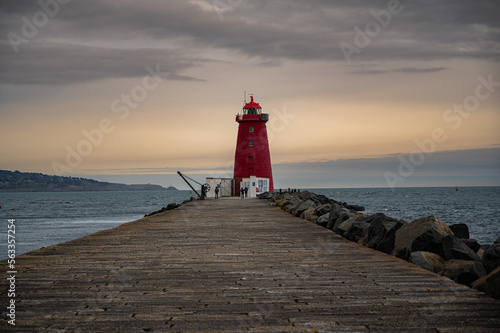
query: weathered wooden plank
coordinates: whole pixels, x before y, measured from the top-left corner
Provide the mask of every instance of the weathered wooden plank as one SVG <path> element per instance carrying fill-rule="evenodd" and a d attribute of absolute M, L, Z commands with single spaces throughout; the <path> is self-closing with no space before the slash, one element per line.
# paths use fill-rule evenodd
<path fill-rule="evenodd" d="M 291 216 L 265 201 L 229 199 L 192 202 L 176 209 L 69 242 L 31 252 L 17 257 L 16 296 L 16 328 L 7 324 L 4 316 L 0 327 L 1 331 L 36 332 L 161 332 L 168 331 L 191 332 L 277 332 L 281 331 L 300 332 L 366 331 L 449 332 L 463 331 L 496 332 L 500 329 L 500 302 L 401 260 L 352 243 L 323 228 Z M 1 303 L 7 305 L 6 280 L 1 279 Z"/>

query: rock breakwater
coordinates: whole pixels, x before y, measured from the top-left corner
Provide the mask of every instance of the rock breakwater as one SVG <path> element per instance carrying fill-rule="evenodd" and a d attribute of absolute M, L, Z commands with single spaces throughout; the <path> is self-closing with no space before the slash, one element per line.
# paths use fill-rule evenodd
<path fill-rule="evenodd" d="M 366 209 L 362 206 L 349 204 L 331 199 L 325 196 L 306 191 L 301 192 L 285 193 L 268 192 L 258 195 L 259 198 L 273 201 L 282 210 L 328 229 L 351 241 L 405 260 L 440 275 L 445 276 L 457 282 L 486 293 L 496 298 L 500 298 L 500 238 L 490 245 L 481 245 L 470 237 L 467 225 L 462 223 L 449 226 L 437 217 L 433 216 L 424 217 L 408 222 L 390 217 L 382 213 L 378 213 L 370 215 L 362 214 Z"/>
<path fill-rule="evenodd" d="M 186 200 L 179 204 L 175 203 L 170 203 L 166 206 L 161 208 L 161 209 L 148 214 L 144 215 L 144 217 L 147 217 L 155 215 L 161 213 L 178 208 L 179 207 L 186 203 L 190 202 L 197 199 L 194 197 L 192 197 L 188 200 Z"/>

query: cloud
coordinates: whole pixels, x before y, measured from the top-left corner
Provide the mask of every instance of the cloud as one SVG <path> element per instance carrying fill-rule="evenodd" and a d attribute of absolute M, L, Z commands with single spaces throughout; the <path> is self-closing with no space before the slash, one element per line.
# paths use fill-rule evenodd
<path fill-rule="evenodd" d="M 23 17 L 31 21 L 36 13 L 43 10 L 36 1 L 9 0 L 0 2 L 0 28 L 3 37 L 2 70 L 8 73 L 2 82 L 15 84 L 48 82 L 58 84 L 109 78 L 143 75 L 144 63 L 163 63 L 174 79 L 193 79 L 180 73 L 201 63 L 196 60 L 215 50 L 231 51 L 247 57 L 260 59 L 260 65 L 275 66 L 285 59 L 304 61 L 318 60 L 327 61 L 344 61 L 344 55 L 338 45 L 342 42 L 353 44 L 356 37 L 355 26 L 363 30 L 367 23 L 374 20 L 373 12 L 379 13 L 387 9 L 388 1 L 328 1 L 324 0 L 226 1 L 231 10 L 224 11 L 222 19 L 216 10 L 210 10 L 211 2 L 175 0 L 170 1 L 148 0 L 138 2 L 111 0 L 72 1 L 59 7 L 57 11 L 28 43 L 19 45 L 20 52 L 15 54 L 5 37 L 9 32 L 22 35 Z M 360 53 L 355 55 L 356 61 L 417 60 L 445 60 L 455 58 L 500 61 L 500 22 L 497 18 L 500 11 L 500 2 L 485 0 L 457 3 L 451 0 L 436 2 L 428 0 L 415 2 L 401 1 L 402 11 L 391 19 Z M 407 68 L 403 73 L 415 73 L 423 70 Z M 14 69 L 21 71 L 19 78 L 12 74 Z M 28 66 L 31 76 L 21 70 Z M 90 68 L 94 62 L 96 69 Z"/>
<path fill-rule="evenodd" d="M 373 75 L 386 74 L 395 73 L 414 74 L 433 73 L 443 71 L 449 69 L 446 67 L 426 67 L 422 68 L 414 67 L 403 67 L 405 68 L 387 69 L 378 70 L 374 69 L 361 69 L 352 71 L 351 74 L 362 75 Z"/>
<path fill-rule="evenodd" d="M 188 57 L 177 50 L 151 49 L 122 49 L 86 46 L 64 43 L 47 43 L 33 42 L 26 46 L 24 50 L 17 56 L 11 57 L 5 48 L 0 49 L 0 61 L 3 65 L 0 83 L 13 84 L 41 84 L 58 85 L 79 82 L 96 81 L 94 80 L 139 77 L 143 77 L 148 74 L 146 67 L 156 68 L 158 64 L 165 79 L 178 80 L 200 80 L 181 73 L 186 69 L 195 66 L 206 60 Z"/>
<path fill-rule="evenodd" d="M 410 157 L 406 154 L 395 154 L 389 156 L 376 158 L 347 159 L 331 161 L 304 163 L 285 163 L 273 165 L 273 173 L 276 183 L 293 187 L 389 187 L 383 173 L 391 172 L 397 175 L 402 158 L 408 161 Z M 429 186 L 500 185 L 500 148 L 485 148 L 483 149 L 474 149 L 436 152 L 426 157 L 423 164 L 415 167 L 414 173 L 408 177 L 404 177 L 405 181 L 396 185 L 401 186 Z"/>
<path fill-rule="evenodd" d="M 409 73 L 432 73 L 441 71 L 449 69 L 446 67 L 436 67 L 424 68 L 408 67 L 404 67 L 406 68 L 395 69 L 394 72 Z"/>

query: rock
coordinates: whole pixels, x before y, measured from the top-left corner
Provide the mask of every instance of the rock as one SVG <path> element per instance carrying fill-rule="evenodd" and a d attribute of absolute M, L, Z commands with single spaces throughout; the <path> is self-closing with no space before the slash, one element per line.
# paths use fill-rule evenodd
<path fill-rule="evenodd" d="M 363 206 L 355 205 L 345 205 L 345 209 L 346 208 L 353 212 L 364 211 L 365 211 L 365 208 Z"/>
<path fill-rule="evenodd" d="M 500 299 L 500 267 L 499 267 L 493 271 L 488 275 L 486 279 L 486 283 L 485 292 L 493 297 L 497 299 Z"/>
<path fill-rule="evenodd" d="M 338 234 L 343 235 L 352 225 L 358 218 L 362 217 L 362 215 L 356 214 L 351 217 L 340 223 L 336 229 L 337 230 L 332 230 Z"/>
<path fill-rule="evenodd" d="M 309 209 L 309 208 L 313 208 L 313 211 L 316 207 L 316 205 L 313 200 L 308 199 L 308 200 L 299 204 L 297 208 L 293 211 L 292 210 L 292 214 L 298 217 L 305 211 Z"/>
<path fill-rule="evenodd" d="M 477 253 L 480 249 L 480 245 L 476 240 L 472 239 L 459 239 L 473 251 L 477 254 Z"/>
<path fill-rule="evenodd" d="M 366 218 L 361 217 L 355 220 L 348 229 L 344 232 L 342 236 L 345 238 L 354 242 L 358 242 L 359 240 L 363 239 L 367 232 L 368 226 L 369 228 L 369 223 L 366 222 Z"/>
<path fill-rule="evenodd" d="M 153 215 L 167 211 L 175 209 L 181 206 L 182 205 L 174 203 L 170 203 L 165 207 L 164 207 L 160 210 L 153 212 L 149 214 L 144 215 L 144 217 L 152 216 Z"/>
<path fill-rule="evenodd" d="M 271 199 L 268 199 L 274 201 L 279 200 L 284 198 L 284 195 L 279 193 L 274 193 Z"/>
<path fill-rule="evenodd" d="M 487 275 L 483 276 L 472 283 L 472 288 L 485 293 L 495 298 L 500 299 L 500 267 L 499 267 Z"/>
<path fill-rule="evenodd" d="M 331 205 L 331 209 L 329 217 L 329 221 L 327 225 L 327 229 L 333 230 L 335 232 L 334 226 L 337 226 L 342 222 L 346 220 L 350 217 L 342 206 L 336 203 L 335 203 Z"/>
<path fill-rule="evenodd" d="M 428 217 L 424 217 L 405 224 L 398 230 L 396 231 L 393 255 L 406 260 L 409 256 L 411 252 L 422 251 L 435 253 L 445 258 L 443 246 L 442 238 L 453 233 L 445 223 L 439 219 L 433 216 Z"/>
<path fill-rule="evenodd" d="M 330 220 L 329 221 L 327 225 L 327 229 L 329 229 L 333 231 L 334 232 L 336 232 L 339 225 L 350 218 L 353 214 L 343 211 L 340 215 L 336 221 Z"/>
<path fill-rule="evenodd" d="M 316 214 L 314 215 L 320 216 L 324 215 L 330 212 L 331 210 L 331 204 L 327 204 L 329 203 L 325 204 L 324 204 L 317 206 L 314 213 Z"/>
<path fill-rule="evenodd" d="M 385 215 L 386 214 L 378 213 L 373 215 L 369 216 L 370 220 L 370 225 L 367 232 L 367 237 L 365 238 L 364 245 L 371 248 L 388 254 L 392 253 L 394 248 L 395 236 L 396 231 L 400 229 L 405 222 L 394 219 Z"/>
<path fill-rule="evenodd" d="M 343 207 L 338 204 L 335 203 L 331 205 L 331 207 L 329 219 L 331 221 L 333 221 L 333 224 L 339 218 L 343 211 Z M 330 227 L 329 229 L 331 229 Z"/>
<path fill-rule="evenodd" d="M 258 195 L 256 196 L 260 199 L 266 199 L 268 200 L 273 199 L 273 198 L 275 194 L 276 193 L 270 192 L 266 192 Z"/>
<path fill-rule="evenodd" d="M 468 226 L 467 225 L 463 223 L 458 223 L 460 224 L 454 224 L 449 226 L 449 227 L 453 233 L 457 238 L 463 238 L 468 239 L 470 238 Z"/>
<path fill-rule="evenodd" d="M 495 247 L 491 245 L 490 246 L 486 246 L 482 248 L 484 252 L 482 256 L 483 264 L 487 273 L 489 273 L 496 269 L 498 267 L 500 267 L 500 248 Z"/>
<path fill-rule="evenodd" d="M 277 199 L 275 202 L 276 205 L 280 207 L 282 207 L 285 203 L 290 202 L 288 199 L 283 198 L 281 199 Z"/>
<path fill-rule="evenodd" d="M 292 213 L 292 211 L 296 210 L 301 203 L 302 202 L 298 202 L 295 198 L 290 198 L 292 199 L 288 199 L 288 203 L 285 203 L 281 208 L 286 211 L 290 213 Z"/>
<path fill-rule="evenodd" d="M 473 250 L 472 250 L 459 239 L 453 235 L 448 235 L 442 238 L 444 254 L 444 258 L 447 260 L 455 259 L 466 260 L 471 260 L 480 261 L 480 259 Z"/>
<path fill-rule="evenodd" d="M 281 209 L 285 211 L 288 211 L 290 207 L 291 207 L 295 204 L 292 201 L 284 199 L 284 201 L 280 206 Z"/>
<path fill-rule="evenodd" d="M 317 219 L 316 224 L 317 224 L 325 228 L 326 228 L 329 221 L 329 217 L 330 213 L 329 212 L 322 215 Z"/>
<path fill-rule="evenodd" d="M 482 292 L 485 292 L 486 286 L 486 278 L 489 276 L 487 275 L 484 276 L 476 280 L 471 284 L 471 288 L 475 289 Z"/>
<path fill-rule="evenodd" d="M 500 238 L 499 238 L 495 240 L 493 244 L 494 247 L 500 248 Z"/>
<path fill-rule="evenodd" d="M 483 260 L 484 251 L 481 247 L 477 252 L 478 253 L 476 253 L 481 260 Z"/>
<path fill-rule="evenodd" d="M 409 257 L 408 261 L 425 269 L 435 273 L 438 273 L 443 270 L 445 261 L 442 257 L 436 254 L 429 252 L 421 251 L 416 252 L 412 252 Z"/>
<path fill-rule="evenodd" d="M 314 200 L 317 204 L 317 206 L 329 204 L 333 203 L 334 201 L 323 195 L 317 195 L 315 194 Z"/>
<path fill-rule="evenodd" d="M 455 281 L 455 282 L 469 286 L 471 286 L 473 282 L 487 274 L 480 262 L 475 261 L 471 261 L 459 260 L 453 259 L 445 262 L 444 267 L 440 274 L 445 276 Z"/>
<path fill-rule="evenodd" d="M 304 211 L 300 216 L 300 218 L 302 218 L 308 221 L 312 222 L 316 222 L 316 221 L 318 217 L 319 216 L 315 215 L 315 207 L 310 207 Z"/>

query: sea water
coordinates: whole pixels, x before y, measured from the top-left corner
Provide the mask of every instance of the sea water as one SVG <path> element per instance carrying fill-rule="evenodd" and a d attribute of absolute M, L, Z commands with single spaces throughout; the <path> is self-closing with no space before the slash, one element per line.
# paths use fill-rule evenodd
<path fill-rule="evenodd" d="M 34 192 L 12 193 L 0 193 L 0 229 L 0 234 L 4 235 L 0 240 L 0 259 L 7 259 L 7 247 L 8 219 L 15 219 L 15 245 L 16 255 L 47 246 L 71 240 L 103 230 L 112 228 L 127 222 L 136 220 L 171 203 L 180 203 L 194 195 L 193 191 L 177 191 L 123 191 L 101 192 Z"/>
<path fill-rule="evenodd" d="M 173 202 L 179 203 L 195 195 L 192 191 L 122 191 L 117 192 L 70 192 L 0 193 L 0 234 L 5 235 L 0 238 L 0 259 L 7 259 L 8 219 L 15 219 L 16 254 L 22 254 L 42 247 L 75 239 L 102 230 L 112 228 L 124 223 L 136 220 Z M 342 202 L 364 206 L 366 210 L 364 214 L 383 213 L 391 217 L 404 220 L 408 222 L 421 217 L 433 215 L 441 219 L 447 224 L 466 223 L 469 227 L 471 238 L 475 239 L 481 244 L 490 244 L 500 236 L 500 187 L 475 187 L 451 188 L 437 187 L 435 188 L 398 188 L 393 190 L 384 188 L 328 189 L 309 189 L 314 192 Z"/>
<path fill-rule="evenodd" d="M 471 239 L 475 239 L 481 244 L 490 244 L 500 237 L 500 187 L 431 187 L 423 188 L 400 188 L 390 189 L 386 188 L 326 189 L 310 189 L 315 193 L 324 195 L 338 201 L 364 206 L 366 210 L 363 214 L 383 213 L 388 216 L 410 222 L 418 218 L 432 215 L 438 217 L 448 225 L 460 223 L 464 223 L 468 225 Z"/>

